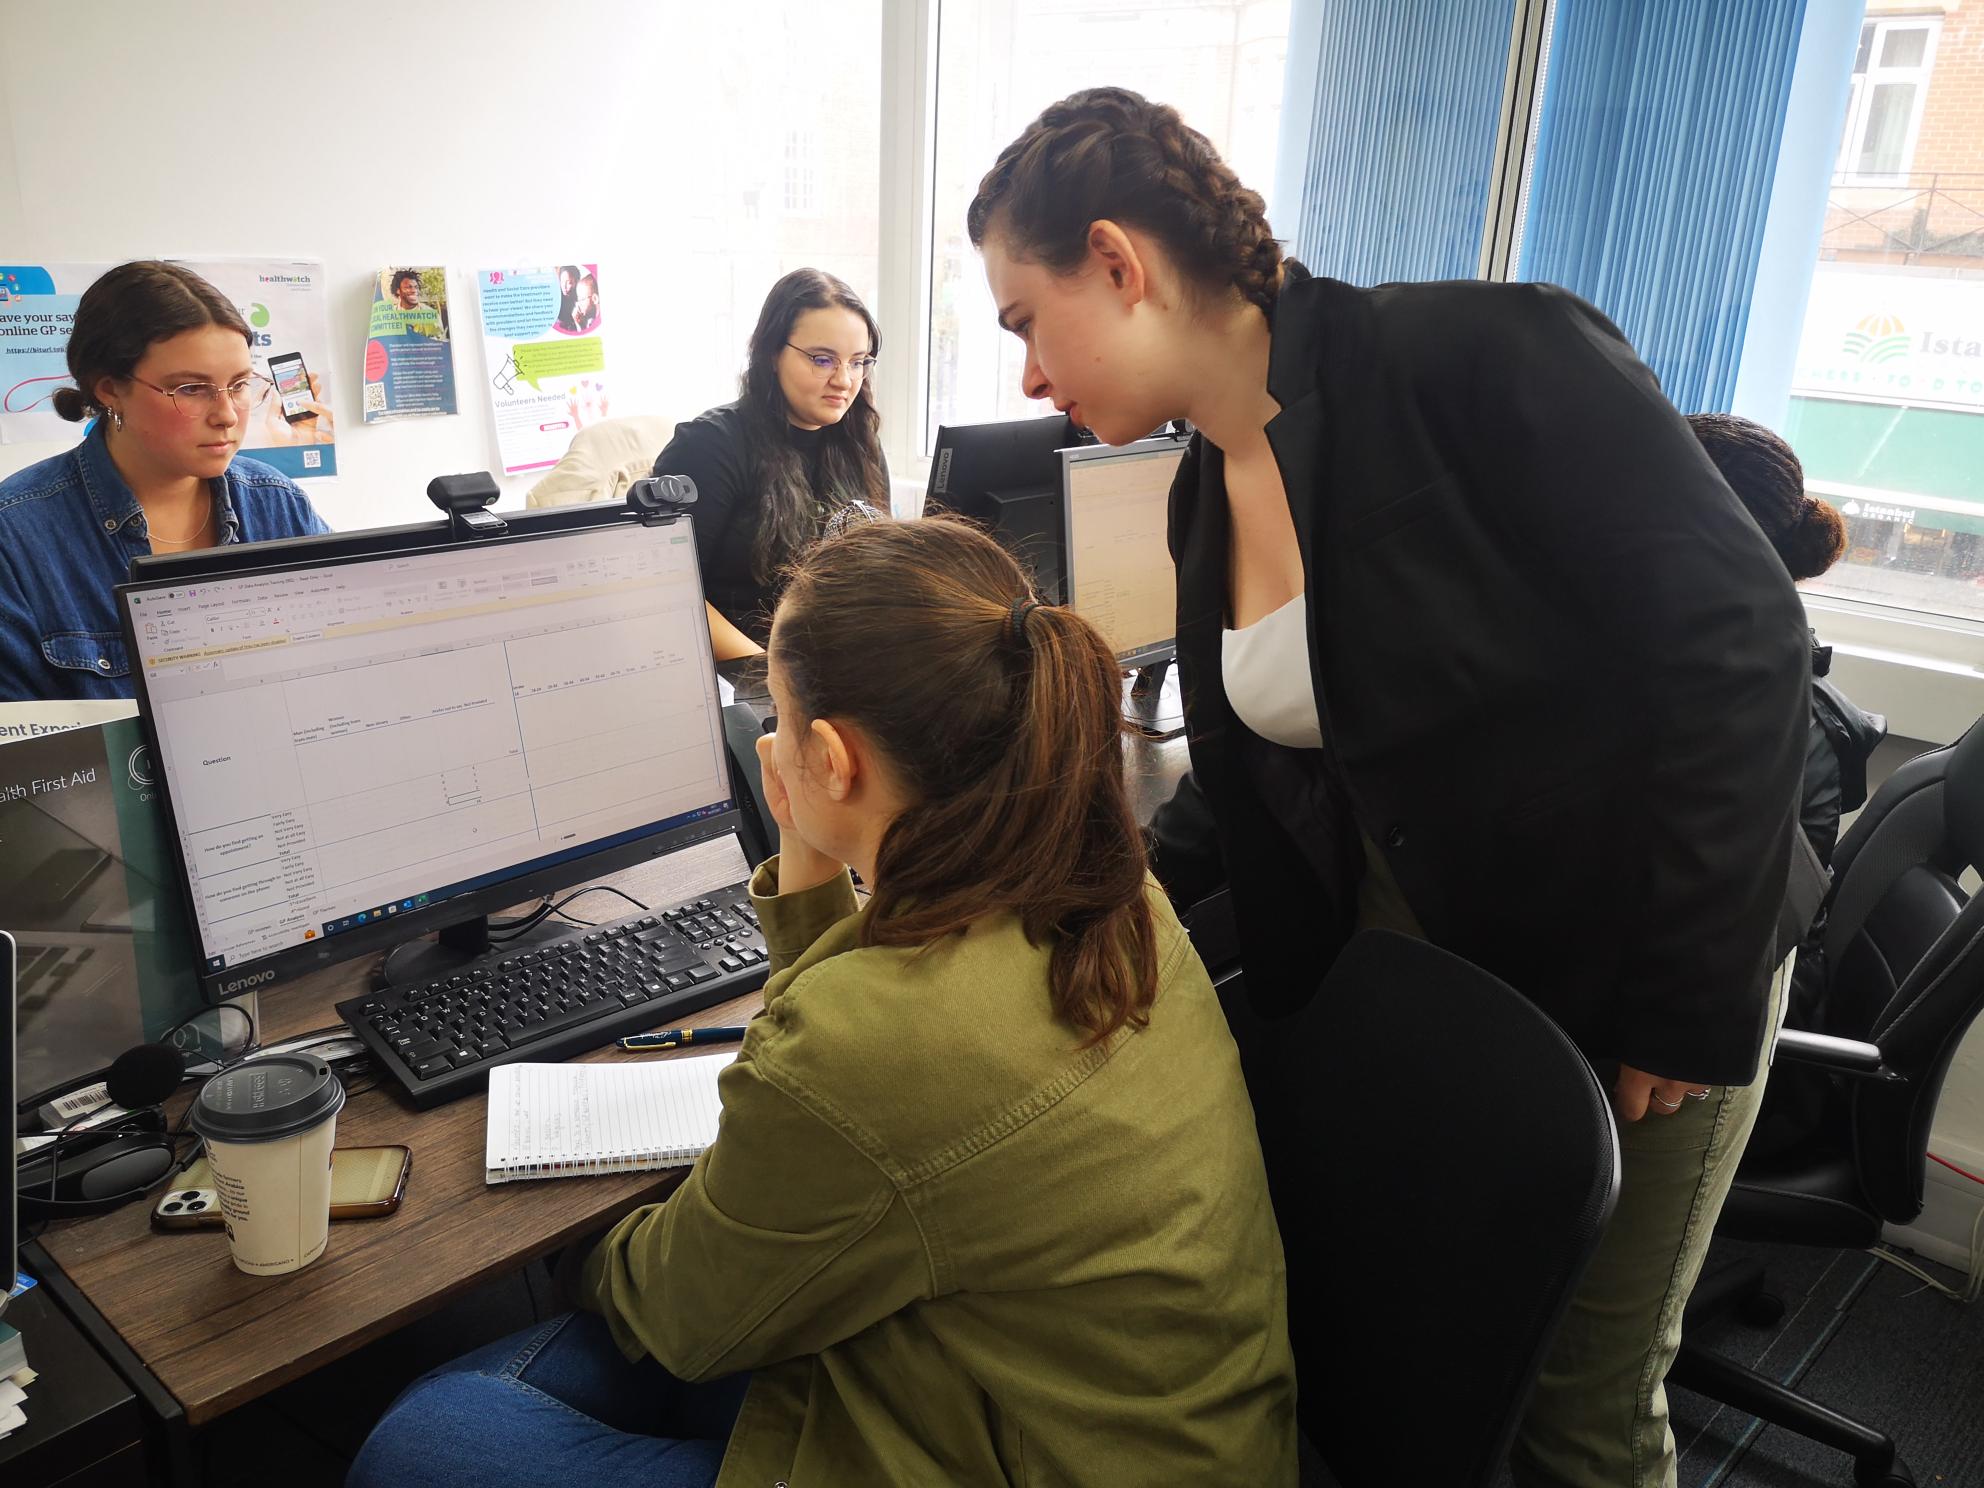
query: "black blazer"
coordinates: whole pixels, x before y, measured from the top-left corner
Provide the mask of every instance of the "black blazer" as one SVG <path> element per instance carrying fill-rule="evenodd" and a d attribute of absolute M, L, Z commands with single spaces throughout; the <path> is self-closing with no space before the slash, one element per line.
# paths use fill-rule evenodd
<path fill-rule="evenodd" d="M 1314 688 L 1326 743 L 1321 763 L 1253 736 L 1229 711 L 1220 672 L 1230 544 L 1220 450 L 1195 437 L 1171 493 L 1170 546 L 1178 568 L 1178 656 L 1193 767 L 1218 826 L 1250 993 L 1267 1011 L 1305 1001 L 1353 929 L 1363 834 L 1382 852 L 1429 938 L 1504 978 L 1554 1016 L 1590 1057 L 1709 1083 L 1746 1083 L 1755 1075 L 1797 812 L 1808 715 L 1807 628 L 1786 570 L 1616 327 L 1589 305 L 1555 286 L 1459 283 L 1358 288 L 1293 271 L 1276 307 L 1268 389 L 1283 409 L 1267 426 L 1301 545 Z"/>

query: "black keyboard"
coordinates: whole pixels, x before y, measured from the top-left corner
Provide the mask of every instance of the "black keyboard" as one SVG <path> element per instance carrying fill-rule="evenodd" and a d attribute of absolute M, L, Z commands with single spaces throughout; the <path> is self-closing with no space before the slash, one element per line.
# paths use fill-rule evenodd
<path fill-rule="evenodd" d="M 484 1088 L 490 1067 L 508 1062 L 557 1060 L 602 1046 L 619 1037 L 676 1022 L 683 1015 L 754 990 L 765 981 L 768 957 L 745 884 L 738 883 L 695 901 L 613 922 L 522 951 L 493 950 L 481 959 L 426 983 L 379 991 L 338 1004 L 336 1010 L 419 1108 L 427 1108 Z"/>

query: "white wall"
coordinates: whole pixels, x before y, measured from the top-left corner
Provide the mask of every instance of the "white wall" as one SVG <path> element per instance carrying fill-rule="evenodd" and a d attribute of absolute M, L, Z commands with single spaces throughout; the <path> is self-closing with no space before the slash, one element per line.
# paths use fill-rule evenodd
<path fill-rule="evenodd" d="M 287 0 L 278 6 L 208 9 L 88 1 L 67 6 L 0 0 L 0 31 L 10 66 L 0 70 L 0 259 L 10 262 L 256 255 L 322 258 L 328 268 L 340 476 L 305 485 L 336 528 L 429 518 L 424 486 L 435 474 L 499 468 L 470 278 L 475 269 L 598 258 L 614 412 L 685 417 L 733 396 L 744 343 L 764 292 L 807 236 L 779 216 L 785 129 L 824 48 L 866 46 L 873 54 L 855 88 L 865 96 L 879 67 L 878 0 L 836 10 L 745 0 L 716 5 L 610 0 L 569 8 L 502 0 Z M 363 427 L 357 405 L 370 275 L 385 264 L 444 263 L 452 270 L 459 415 Z M 876 156 L 873 115 L 829 98 L 817 121 L 860 159 Z M 821 225 L 817 262 L 872 297 L 875 251 L 835 254 Z M 0 476 L 63 446 L 3 445 Z M 518 504 L 534 475 L 504 480 L 505 505 Z"/>

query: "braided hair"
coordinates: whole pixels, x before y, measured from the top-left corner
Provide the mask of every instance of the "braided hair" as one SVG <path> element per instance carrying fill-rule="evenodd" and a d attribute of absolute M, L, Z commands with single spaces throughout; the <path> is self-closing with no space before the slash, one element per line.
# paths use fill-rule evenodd
<path fill-rule="evenodd" d="M 1010 252 L 1066 274 L 1085 259 L 1089 226 L 1104 218 L 1148 232 L 1160 242 L 1191 283 L 1203 289 L 1234 290 L 1267 313 L 1273 306 L 1280 280 L 1281 248 L 1270 232 L 1262 196 L 1244 186 L 1203 135 L 1184 124 L 1176 109 L 1120 87 L 1080 90 L 1050 107 L 1004 150 L 982 180 L 966 216 L 972 244 L 982 250 L 987 234 L 997 231 Z"/>

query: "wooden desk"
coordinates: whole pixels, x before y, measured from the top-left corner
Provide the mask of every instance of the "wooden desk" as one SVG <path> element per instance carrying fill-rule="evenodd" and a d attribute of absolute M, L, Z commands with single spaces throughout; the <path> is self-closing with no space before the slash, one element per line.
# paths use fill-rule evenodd
<path fill-rule="evenodd" d="M 52 1225 L 40 1246 L 185 1412 L 186 1423 L 197 1427 L 370 1341 L 481 1283 L 617 1220 L 639 1205 L 662 1197 L 681 1175 L 679 1171 L 486 1186 L 483 1161 L 487 1099 L 479 1093 L 426 1112 L 415 1111 L 388 1088 L 354 1094 L 338 1117 L 337 1145 L 405 1144 L 414 1152 L 405 1201 L 391 1217 L 333 1224 L 324 1256 L 299 1272 L 274 1278 L 251 1277 L 234 1267 L 222 1232 L 155 1232 L 149 1225 L 151 1202 L 134 1203 L 107 1215 Z M 270 1041 L 336 1023 L 333 1004 L 366 989 L 376 957 L 325 969 L 262 995 L 262 1039 Z M 698 1024 L 741 1024 L 759 1009 L 757 993 L 696 1013 Z M 645 864 L 605 880 L 639 898 L 658 870 Z M 601 1050 L 581 1057 L 589 1062 L 674 1057 Z"/>
<path fill-rule="evenodd" d="M 337 1145 L 406 1144 L 414 1155 L 402 1209 L 384 1219 L 335 1223 L 324 1256 L 298 1273 L 268 1279 L 237 1271 L 221 1232 L 153 1232 L 149 1203 L 134 1203 L 108 1215 L 50 1226 L 40 1246 L 80 1294 L 196 1428 L 440 1306 L 447 1300 L 621 1218 L 636 1206 L 662 1198 L 682 1175 L 674 1172 L 486 1185 L 482 1174 L 487 1097 L 477 1094 L 426 1112 L 414 1111 L 387 1088 L 352 1096 L 338 1118 Z M 376 957 L 333 966 L 262 995 L 260 1036 L 266 1043 L 338 1022 L 333 1005 L 366 989 Z M 1131 738 L 1124 742 L 1139 818 L 1145 820 L 1187 767 L 1184 742 Z M 682 897 L 661 887 L 662 868 L 645 865 L 604 880 L 651 904 Z M 756 993 L 696 1013 L 700 1025 L 746 1022 L 761 1006 Z M 603 1050 L 582 1057 L 589 1062 L 664 1057 Z"/>

